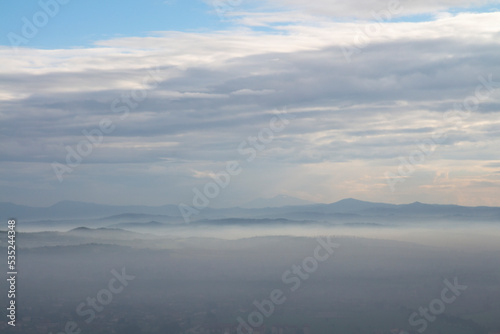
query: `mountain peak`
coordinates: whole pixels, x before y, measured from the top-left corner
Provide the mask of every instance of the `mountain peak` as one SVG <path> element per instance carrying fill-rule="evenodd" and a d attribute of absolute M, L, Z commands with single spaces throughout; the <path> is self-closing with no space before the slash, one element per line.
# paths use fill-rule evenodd
<path fill-rule="evenodd" d="M 340 200 L 334 203 L 370 203 L 372 202 L 368 202 L 352 198 L 347 198 Z"/>
<path fill-rule="evenodd" d="M 417 201 L 414 202 L 407 205 L 414 206 L 424 206 L 429 205 L 424 203 Z"/>
<path fill-rule="evenodd" d="M 270 198 L 258 198 L 246 203 L 241 206 L 244 208 L 259 208 L 276 207 L 293 206 L 314 204 L 316 203 L 309 201 L 283 194 L 279 194 L 275 196 Z"/>

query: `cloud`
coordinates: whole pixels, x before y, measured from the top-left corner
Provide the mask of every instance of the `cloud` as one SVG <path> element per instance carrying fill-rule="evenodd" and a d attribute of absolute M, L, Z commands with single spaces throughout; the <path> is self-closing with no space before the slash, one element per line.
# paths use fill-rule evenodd
<path fill-rule="evenodd" d="M 267 172 L 266 186 L 294 193 L 315 192 L 314 196 L 327 202 L 344 197 L 376 199 L 382 195 L 395 201 L 384 187 L 384 173 L 398 168 L 398 156 L 408 156 L 417 145 L 439 131 L 447 132 L 448 138 L 408 184 L 402 190 L 404 199 L 425 194 L 436 191 L 435 200 L 456 199 L 451 193 L 418 187 L 427 183 L 445 160 L 451 161 L 451 173 L 466 160 L 469 169 L 485 165 L 496 153 L 499 142 L 498 135 L 499 89 L 495 88 L 468 119 L 460 123 L 443 119 L 443 115 L 476 91 L 479 76 L 492 75 L 494 82 L 500 82 L 500 66 L 497 59 L 500 13 L 464 13 L 427 22 L 386 22 L 347 63 L 341 47 L 358 46 L 355 38 L 371 24 L 364 22 L 340 22 L 322 17 L 318 22 L 306 21 L 306 14 L 287 25 L 282 18 L 270 31 L 255 31 L 244 27 L 230 31 L 181 33 L 163 32 L 144 38 L 123 38 L 101 41 L 94 48 L 73 50 L 25 50 L 14 58 L 8 49 L 0 49 L 0 121 L 0 162 L 10 166 L 21 166 L 13 178 L 6 168 L 0 172 L 0 181 L 5 187 L 27 189 L 26 178 L 38 189 L 51 189 L 46 199 L 56 201 L 59 196 L 80 193 L 88 197 L 101 181 L 112 189 L 144 189 L 143 183 L 152 186 L 151 194 L 144 197 L 145 203 L 179 202 L 183 198 L 190 199 L 191 188 L 211 173 L 221 170 L 227 160 L 245 161 L 237 149 L 240 143 L 267 126 L 275 111 L 285 107 L 295 118 L 285 131 L 278 133 L 254 163 L 247 166 L 240 181 L 219 200 L 230 205 L 232 199 L 258 195 L 262 174 Z M 67 146 L 73 147 L 86 138 L 81 131 L 95 129 L 103 118 L 111 119 L 115 127 L 69 177 L 68 183 L 59 184 L 49 165 L 55 161 L 64 162 Z M 138 89 L 147 89 L 147 97 L 124 118 L 112 110 L 112 102 Z M 355 9 L 351 3 L 318 1 L 315 10 L 351 12 Z M 480 169 L 482 174 L 475 176 L 474 183 L 456 183 L 460 189 L 490 185 L 490 170 Z M 158 87 L 144 86 L 143 82 L 157 67 L 161 73 Z M 408 4 L 420 10 L 460 3 L 451 2 Z M 251 14 L 246 19 L 259 21 L 264 15 Z M 133 197 L 124 195 L 119 201 L 133 202 Z M 300 5 L 304 3 L 282 0 L 283 4 Z M 86 187 L 84 180 L 93 179 L 94 186 Z M 169 194 L 161 191 L 168 184 Z"/>
<path fill-rule="evenodd" d="M 301 12 L 306 12 L 314 15 L 335 17 L 339 18 L 354 18 L 373 19 L 372 13 L 377 12 L 386 11 L 392 8 L 402 8 L 396 13 L 395 17 L 412 15 L 426 13 L 434 13 L 444 11 L 455 8 L 475 8 L 487 5 L 492 5 L 499 4 L 499 1 L 479 0 L 474 1 L 468 0 L 412 0 L 408 1 L 390 0 L 359 0 L 355 1 L 327 0 L 308 1 L 302 0 L 267 0 L 268 4 L 280 7 L 291 8 Z"/>

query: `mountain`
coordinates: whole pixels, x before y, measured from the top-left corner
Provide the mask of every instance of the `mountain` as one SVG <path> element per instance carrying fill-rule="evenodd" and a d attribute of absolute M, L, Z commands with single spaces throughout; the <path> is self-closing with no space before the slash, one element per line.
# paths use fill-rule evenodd
<path fill-rule="evenodd" d="M 477 221 L 490 222 L 500 222 L 500 207 L 468 207 L 456 205 L 448 205 L 428 204 L 417 202 L 406 204 L 391 204 L 362 201 L 350 198 L 327 204 L 287 205 L 293 202 L 303 203 L 303 200 L 280 195 L 266 201 L 266 207 L 246 208 L 237 207 L 220 209 L 210 208 L 200 209 L 198 214 L 192 217 L 191 223 L 198 221 L 212 221 L 216 224 L 226 224 L 230 221 L 220 221 L 224 219 L 270 220 L 313 221 L 321 223 L 354 223 L 419 222 L 447 221 L 472 223 Z M 18 218 L 18 228 L 31 231 L 56 230 L 60 231 L 82 226 L 95 228 L 102 227 L 123 227 L 125 226 L 112 224 L 129 223 L 126 227 L 145 227 L 144 223 L 150 223 L 150 227 L 163 225 L 185 225 L 177 205 L 151 206 L 116 206 L 91 203 L 64 201 L 49 207 L 31 207 L 18 205 L 10 203 L 0 203 L 0 219 Z M 247 221 L 248 224 L 255 224 L 257 221 Z M 240 220 L 232 223 L 242 224 Z M 277 206 L 286 202 L 286 206 Z M 258 201 L 252 205 L 259 205 Z"/>
<path fill-rule="evenodd" d="M 199 220 L 192 223 L 194 225 L 211 225 L 215 226 L 234 225 L 250 225 L 248 226 L 257 225 L 261 225 L 266 226 L 281 224 L 286 225 L 301 224 L 301 225 L 309 223 L 315 223 L 308 221 L 298 221 L 286 219 L 259 219 L 237 218 L 225 218 L 227 219 L 205 220 Z"/>
<path fill-rule="evenodd" d="M 151 206 L 139 206 L 135 205 L 129 206 L 124 206 L 110 205 L 72 201 L 62 201 L 48 207 L 34 207 L 21 205 L 5 202 L 0 202 L 0 219 L 15 218 L 19 220 L 26 220 L 61 219 L 84 218 L 98 218 L 107 216 L 120 215 L 129 212 L 136 214 L 161 215 L 166 215 L 175 217 L 179 217 L 180 213 L 177 205 Z"/>
<path fill-rule="evenodd" d="M 392 209 L 396 208 L 398 205 L 391 204 L 371 202 L 364 201 L 348 198 L 349 199 L 344 199 L 337 202 L 321 206 L 326 212 L 335 213 L 354 213 L 375 208 Z"/>
<path fill-rule="evenodd" d="M 170 222 L 168 223 L 175 222 L 179 222 L 179 217 L 175 217 L 167 215 L 155 215 L 149 214 L 127 213 L 120 214 L 106 217 L 99 219 L 102 221 L 123 222 L 127 223 L 125 222 L 146 223 L 151 221 Z"/>
<path fill-rule="evenodd" d="M 79 227 L 66 232 L 67 236 L 68 235 L 78 236 L 87 238 L 104 239 L 113 239 L 128 238 L 132 238 L 137 236 L 137 234 L 132 232 L 121 229 L 115 228 L 96 228 L 96 229 L 84 227 Z"/>
<path fill-rule="evenodd" d="M 271 198 L 258 198 L 249 202 L 248 202 L 241 206 L 243 208 L 258 208 L 277 207 L 290 206 L 307 205 L 315 203 L 301 199 L 285 195 L 278 195 Z"/>
<path fill-rule="evenodd" d="M 155 221 L 149 221 L 151 222 L 137 223 L 119 223 L 108 226 L 108 228 L 129 229 L 154 229 L 167 227 L 172 226 L 172 225 L 159 222 Z"/>

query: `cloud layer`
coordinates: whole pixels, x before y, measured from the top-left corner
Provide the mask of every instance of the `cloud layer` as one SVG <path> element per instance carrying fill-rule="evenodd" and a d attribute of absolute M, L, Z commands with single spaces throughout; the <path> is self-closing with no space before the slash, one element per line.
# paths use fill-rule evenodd
<path fill-rule="evenodd" d="M 95 48 L 60 50 L 22 49 L 15 54 L 8 48 L 0 49 L 0 148 L 2 200 L 31 204 L 49 204 L 65 198 L 97 202 L 151 204 L 178 203 L 191 200 L 193 187 L 203 185 L 230 160 L 241 161 L 245 170 L 211 204 L 222 206 L 236 205 L 258 196 L 270 196 L 281 193 L 328 203 L 346 197 L 393 202 L 425 201 L 477 205 L 500 205 L 499 113 L 500 109 L 500 37 L 500 12 L 447 15 L 427 22 L 337 22 L 324 17 L 311 22 L 307 17 L 319 13 L 329 15 L 337 12 L 358 14 L 359 5 L 337 1 L 317 1 L 298 16 L 292 12 L 278 13 L 272 19 L 268 13 L 237 14 L 234 19 L 242 25 L 232 31 L 188 33 L 160 32 L 148 38 L 122 38 L 98 42 Z M 96 130 L 103 119 L 111 121 L 114 128 L 60 184 L 51 166 L 53 162 L 65 163 L 67 146 L 75 148 L 86 136 L 81 132 Z M 294 117 L 284 131 L 277 133 L 252 163 L 238 152 L 239 145 L 268 126 L 277 109 Z M 430 140 L 438 132 L 447 136 L 425 160 L 392 191 L 387 183 L 387 172 L 398 174 L 402 157 L 408 160 L 421 143 Z M 457 1 L 419 2 L 404 3 L 411 13 L 435 11 L 445 7 L 477 5 L 484 2 Z M 482 88 L 479 102 L 467 117 L 444 117 L 475 95 L 480 84 Z M 281 0 L 275 4 L 304 6 L 302 1 Z M 258 25 L 265 28 L 254 31 L 248 27 Z M 132 94 L 147 94 L 135 101 Z M 481 80 L 491 81 L 486 88 Z M 371 0 L 366 8 L 377 5 Z"/>
<path fill-rule="evenodd" d="M 473 1 L 469 0 L 412 0 L 408 1 L 392 0 L 362 0 L 352 1 L 330 0 L 307 1 L 301 0 L 268 0 L 267 3 L 271 5 L 290 7 L 300 11 L 322 16 L 329 16 L 339 18 L 346 17 L 357 18 L 372 18 L 372 13 L 381 11 L 393 7 L 401 7 L 402 10 L 395 16 L 407 16 L 419 14 L 424 14 L 440 12 L 458 8 L 465 9 L 471 9 L 486 6 L 493 6 L 498 5 L 499 1 L 483 0 L 477 0 Z"/>

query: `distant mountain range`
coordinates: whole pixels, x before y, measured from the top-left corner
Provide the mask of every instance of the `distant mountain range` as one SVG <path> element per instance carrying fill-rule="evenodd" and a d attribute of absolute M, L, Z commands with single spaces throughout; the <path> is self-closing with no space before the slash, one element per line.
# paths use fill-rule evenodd
<path fill-rule="evenodd" d="M 121 215 L 125 213 L 157 215 L 163 215 L 180 216 L 177 205 L 151 206 L 118 206 L 83 202 L 69 201 L 62 201 L 48 207 L 34 207 L 14 204 L 7 202 L 0 202 L 0 218 L 4 219 L 13 218 L 28 220 L 39 219 L 64 219 L 87 218 L 94 218 L 117 215 Z"/>
<path fill-rule="evenodd" d="M 316 203 L 297 198 L 285 195 L 278 195 L 271 198 L 257 198 L 240 206 L 243 208 L 260 208 L 275 207 L 292 206 L 303 205 L 318 204 Z"/>
<path fill-rule="evenodd" d="M 257 207 L 263 203 L 258 200 L 253 202 L 254 208 L 243 208 L 239 207 L 218 209 L 208 208 L 201 210 L 199 214 L 192 217 L 192 223 L 221 225 L 262 224 L 267 222 L 271 224 L 280 224 L 289 223 L 300 224 L 313 222 L 326 223 L 345 223 L 368 224 L 395 221 L 424 221 L 435 220 L 464 221 L 473 222 L 477 221 L 500 222 L 500 207 L 469 207 L 454 205 L 448 205 L 426 204 L 418 202 L 401 205 L 361 201 L 351 198 L 328 204 L 287 205 L 299 199 L 278 196 L 271 200 L 268 207 Z M 0 219 L 14 218 L 24 221 L 26 225 L 52 227 L 64 224 L 72 228 L 81 226 L 92 227 L 112 227 L 119 228 L 143 226 L 158 227 L 177 225 L 184 223 L 177 205 L 151 206 L 117 206 L 79 202 L 64 201 L 48 207 L 32 207 L 0 202 Z M 288 204 L 284 206 L 273 206 L 280 202 Z"/>

